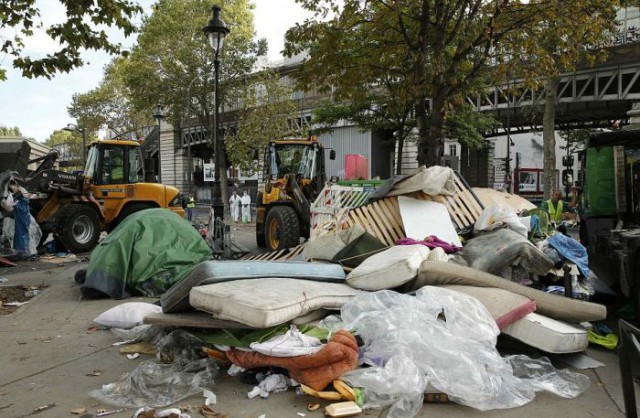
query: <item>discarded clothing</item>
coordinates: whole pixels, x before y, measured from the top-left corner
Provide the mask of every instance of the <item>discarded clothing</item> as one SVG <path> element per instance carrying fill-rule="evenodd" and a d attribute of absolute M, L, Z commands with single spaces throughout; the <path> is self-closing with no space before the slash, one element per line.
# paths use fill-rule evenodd
<path fill-rule="evenodd" d="M 462 250 L 462 247 L 459 247 L 446 242 L 433 235 L 431 235 L 424 240 L 420 241 L 409 238 L 401 238 L 396 241 L 396 245 L 411 245 L 418 244 L 426 246 L 429 248 L 441 248 L 448 254 L 450 254 Z"/>
<path fill-rule="evenodd" d="M 335 379 L 339 378 L 344 373 L 357 368 L 358 360 L 358 347 L 354 336 L 346 330 L 338 330 L 320 351 L 314 354 L 287 358 L 268 356 L 255 352 L 249 352 L 232 349 L 226 352 L 228 359 L 236 365 L 246 369 L 261 367 L 281 367 L 286 369 L 295 380 L 316 390 L 322 390 Z"/>
<path fill-rule="evenodd" d="M 584 277 L 588 277 L 590 272 L 588 265 L 588 257 L 586 249 L 584 246 L 574 239 L 563 234 L 557 233 L 548 238 L 548 244 L 556 250 L 560 255 L 576 264 L 578 268 Z"/>
<path fill-rule="evenodd" d="M 256 386 L 247 394 L 248 398 L 252 399 L 259 395 L 262 399 L 268 398 L 270 393 L 277 393 L 282 391 L 286 391 L 291 384 L 291 379 L 281 374 L 272 374 L 267 376 Z"/>

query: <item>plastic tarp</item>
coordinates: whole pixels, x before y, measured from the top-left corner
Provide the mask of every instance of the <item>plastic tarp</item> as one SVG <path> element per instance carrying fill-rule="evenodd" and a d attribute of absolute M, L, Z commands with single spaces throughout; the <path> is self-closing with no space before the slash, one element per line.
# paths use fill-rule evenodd
<path fill-rule="evenodd" d="M 148 209 L 130 215 L 94 249 L 91 255 L 85 282 L 82 288 L 83 294 L 90 296 L 98 292 L 114 298 L 124 298 L 136 295 L 155 297 L 161 295 L 174 284 L 182 279 L 199 263 L 211 257 L 211 250 L 191 224 L 179 216 L 166 209 Z"/>
<path fill-rule="evenodd" d="M 468 241 L 463 250 L 463 256 L 470 267 L 511 279 L 509 267 L 514 266 L 519 266 L 532 273 L 544 276 L 553 266 L 553 262 L 524 236 L 508 228 L 502 228 L 478 235 Z"/>
<path fill-rule="evenodd" d="M 419 290 L 415 297 L 386 290 L 362 295 L 345 304 L 341 310 L 343 324 L 336 323 L 329 326 L 354 329 L 364 342 L 360 357 L 372 367 L 347 372 L 340 377 L 352 386 L 364 388 L 365 407 L 389 407 L 388 418 L 409 418 L 418 414 L 423 404 L 423 395 L 428 386 L 445 393 L 455 402 L 481 410 L 501 409 L 521 406 L 533 400 L 537 391 L 545 390 L 567 398 L 577 397 L 589 387 L 590 381 L 586 376 L 565 370 L 556 370 L 546 358 L 532 359 L 521 355 L 502 358 L 495 347 L 499 331 L 493 318 L 479 301 L 471 296 L 445 289 L 428 286 Z"/>

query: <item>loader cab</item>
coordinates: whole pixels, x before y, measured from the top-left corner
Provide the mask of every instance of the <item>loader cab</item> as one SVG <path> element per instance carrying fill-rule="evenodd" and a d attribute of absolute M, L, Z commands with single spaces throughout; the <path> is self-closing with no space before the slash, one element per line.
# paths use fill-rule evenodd
<path fill-rule="evenodd" d="M 89 147 L 85 169 L 85 178 L 92 184 L 98 185 L 121 184 L 131 184 L 140 182 L 144 177 L 144 173 L 142 169 L 140 149 L 137 143 L 130 141 L 100 141 L 92 143 Z"/>
<path fill-rule="evenodd" d="M 294 175 L 298 183 L 303 189 L 308 198 L 318 193 L 323 187 L 326 180 L 325 168 L 324 149 L 317 141 L 314 136 L 309 139 L 291 139 L 274 141 L 269 144 L 265 157 L 265 178 L 274 181 L 281 180 L 287 175 Z M 331 150 L 331 159 L 335 159 L 335 151 Z"/>

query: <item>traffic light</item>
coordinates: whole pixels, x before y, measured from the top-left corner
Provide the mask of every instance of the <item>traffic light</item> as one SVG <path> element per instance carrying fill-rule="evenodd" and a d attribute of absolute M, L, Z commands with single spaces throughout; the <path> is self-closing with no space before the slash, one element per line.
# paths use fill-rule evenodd
<path fill-rule="evenodd" d="M 574 159 L 573 155 L 562 156 L 562 165 L 566 167 L 573 167 L 574 163 Z"/>
<path fill-rule="evenodd" d="M 562 181 L 563 185 L 569 187 L 573 185 L 573 170 L 571 169 L 563 169 L 562 172 Z"/>

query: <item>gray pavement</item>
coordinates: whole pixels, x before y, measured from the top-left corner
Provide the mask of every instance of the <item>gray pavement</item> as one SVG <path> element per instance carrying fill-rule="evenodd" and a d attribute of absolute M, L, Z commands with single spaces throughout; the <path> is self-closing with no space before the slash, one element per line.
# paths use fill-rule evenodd
<path fill-rule="evenodd" d="M 74 272 L 87 264 L 72 261 L 64 264 L 55 264 L 38 261 L 13 271 L 7 268 L 0 269 L 0 276 L 9 279 L 2 286 L 25 284 L 38 285 L 44 283 L 51 286 L 11 315 L 0 315 L 0 417 L 28 417 L 36 408 L 51 404 L 56 405 L 37 414 L 39 418 L 71 416 L 69 411 L 83 406 L 93 416 L 101 407 L 111 411 L 116 408 L 100 404 L 88 396 L 89 391 L 115 381 L 122 375 L 134 369 L 146 356 L 130 361 L 110 344 L 120 340 L 108 331 L 89 331 L 92 319 L 105 310 L 123 302 L 115 300 L 81 300 L 79 288 L 73 281 Z M 550 394 L 539 393 L 534 401 L 520 408 L 482 412 L 456 404 L 425 404 L 419 417 L 580 417 L 622 417 L 624 408 L 616 353 L 595 347 L 587 350 L 588 355 L 604 363 L 606 367 L 584 371 L 591 379 L 591 387 L 585 394 L 571 401 Z M 217 377 L 213 388 L 218 400 L 215 410 L 232 417 L 296 417 L 302 412 L 308 417 L 321 417 L 322 410 L 310 412 L 305 407 L 316 399 L 306 396 L 298 396 L 293 390 L 271 395 L 268 400 L 246 398 L 246 394 L 252 387 L 222 372 Z M 236 225 L 233 230 L 237 241 L 255 251 L 254 231 L 251 225 Z M 203 405 L 202 396 L 192 396 L 177 405 Z M 385 417 L 385 411 L 369 410 L 363 416 Z M 117 417 L 130 417 L 134 410 L 128 410 L 110 416 Z M 99 376 L 87 376 L 95 370 L 102 372 Z M 154 301 L 142 298 L 133 298 L 128 301 Z M 193 418 L 201 415 L 192 411 Z M 323 407 L 328 402 L 320 401 Z"/>

